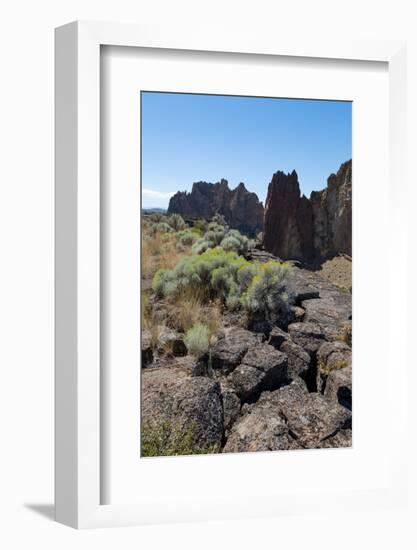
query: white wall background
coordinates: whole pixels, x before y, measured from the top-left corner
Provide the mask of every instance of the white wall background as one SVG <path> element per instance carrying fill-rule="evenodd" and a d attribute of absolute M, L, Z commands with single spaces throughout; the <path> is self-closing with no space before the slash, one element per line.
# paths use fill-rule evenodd
<path fill-rule="evenodd" d="M 409 39 L 409 168 L 412 175 L 416 149 L 417 110 L 411 99 L 417 97 L 417 61 L 416 16 L 413 12 L 413 0 L 352 0 L 343 3 L 332 0 L 270 0 L 211 0 L 205 3 L 188 0 L 15 0 L 2 5 L 0 23 L 0 78 L 0 182 L 1 186 L 0 211 L 0 369 L 0 547 L 7 549 L 22 548 L 144 548 L 258 548 L 281 547 L 289 550 L 307 547 L 325 549 L 361 547 L 410 549 L 416 547 L 417 536 L 411 524 L 417 513 L 402 511 L 347 517 L 338 510 L 329 511 L 329 517 L 287 517 L 266 521 L 167 526 L 77 532 L 52 522 L 53 478 L 53 28 L 75 19 L 106 20 L 191 26 L 198 24 L 213 25 L 213 35 L 235 25 L 246 27 L 248 34 L 263 32 L 296 35 L 312 34 Z M 410 210 L 410 229 L 417 238 L 416 219 L 411 205 L 417 203 L 416 183 L 408 190 Z M 410 251 L 410 289 L 415 287 L 415 251 Z M 415 385 L 414 365 L 410 365 L 410 397 Z M 416 425 L 410 421 L 410 441 L 415 440 Z M 415 324 L 409 330 L 410 339 L 414 339 Z M 415 299 L 410 292 L 410 310 Z"/>

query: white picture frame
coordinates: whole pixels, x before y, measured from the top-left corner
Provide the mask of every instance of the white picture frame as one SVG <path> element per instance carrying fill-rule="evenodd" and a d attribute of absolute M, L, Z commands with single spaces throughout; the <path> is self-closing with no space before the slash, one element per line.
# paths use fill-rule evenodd
<path fill-rule="evenodd" d="M 78 528 L 116 526 L 165 521 L 245 516 L 245 508 L 237 506 L 232 514 L 226 512 L 232 501 L 219 501 L 186 519 L 176 508 L 175 495 L 167 495 L 165 510 L 161 511 L 150 505 L 147 509 L 130 504 L 101 504 L 101 436 L 100 361 L 100 49 L 102 45 L 253 54 L 341 60 L 380 61 L 388 63 L 389 79 L 389 129 L 390 185 L 399 200 L 393 202 L 393 222 L 397 223 L 396 237 L 406 237 L 400 187 L 405 186 L 404 157 L 406 149 L 405 124 L 406 117 L 405 98 L 406 60 L 404 43 L 383 41 L 334 42 L 302 40 L 298 37 L 291 43 L 269 36 L 247 35 L 236 30 L 221 36 L 214 36 L 210 29 L 196 29 L 181 34 L 175 29 L 108 23 L 75 22 L 56 29 L 56 193 L 55 197 L 56 297 L 56 492 L 55 501 L 57 521 Z M 405 408 L 400 406 L 395 410 L 398 416 L 395 453 L 390 456 L 390 474 L 384 490 L 364 490 L 357 494 L 323 495 L 297 493 L 281 502 L 269 503 L 270 514 L 308 511 L 314 505 L 315 511 L 343 500 L 344 506 L 396 505 L 405 499 L 407 480 L 405 476 L 404 426 Z M 406 351 L 400 357 L 396 374 L 400 379 L 399 404 L 406 384 Z M 402 261 L 407 251 L 400 247 L 396 259 Z"/>

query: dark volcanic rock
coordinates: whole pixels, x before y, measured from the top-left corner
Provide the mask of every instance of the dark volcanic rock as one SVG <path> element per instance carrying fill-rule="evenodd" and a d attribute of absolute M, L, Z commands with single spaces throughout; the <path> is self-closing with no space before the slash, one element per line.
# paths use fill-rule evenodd
<path fill-rule="evenodd" d="M 304 351 L 302 347 L 294 343 L 292 340 L 288 339 L 282 343 L 280 350 L 286 354 L 288 358 L 288 371 L 289 377 L 293 379 L 299 376 L 305 378 L 309 370 L 311 363 L 311 359 L 310 354 Z"/>
<path fill-rule="evenodd" d="M 273 390 L 288 382 L 288 360 L 286 355 L 278 351 L 273 347 L 267 344 L 263 344 L 251 348 L 242 359 L 242 364 L 237 367 L 228 378 L 230 382 L 235 388 L 237 393 L 243 402 L 255 400 L 262 391 L 269 390 Z"/>
<path fill-rule="evenodd" d="M 142 421 L 151 423 L 165 420 L 173 424 L 176 430 L 186 431 L 192 427 L 194 440 L 197 445 L 202 446 L 221 443 L 224 429 L 223 418 L 222 398 L 219 384 L 211 379 L 203 377 L 190 377 L 185 369 L 172 367 L 168 368 L 144 369 L 142 377 Z"/>
<path fill-rule="evenodd" d="M 278 350 L 279 350 L 282 344 L 286 339 L 287 341 L 289 337 L 288 333 L 287 333 L 275 325 L 270 332 L 269 336 L 268 343 Z"/>
<path fill-rule="evenodd" d="M 339 431 L 334 435 L 322 441 L 318 446 L 320 448 L 343 448 L 352 446 L 352 430 L 348 429 L 344 429 Z"/>
<path fill-rule="evenodd" d="M 175 356 L 183 356 L 187 355 L 187 349 L 182 337 L 179 333 L 174 330 L 164 326 L 160 327 L 160 333 L 158 339 L 158 351 L 171 354 Z"/>
<path fill-rule="evenodd" d="M 260 393 L 265 374 L 261 371 L 251 366 L 242 364 L 235 369 L 228 378 L 228 381 L 232 384 L 236 391 L 242 402 L 245 402 L 254 398 Z"/>
<path fill-rule="evenodd" d="M 239 414 L 241 406 L 241 402 L 235 390 L 226 380 L 222 380 L 220 383 L 222 397 L 223 403 L 223 407 L 224 427 L 226 435 L 237 418 Z"/>
<path fill-rule="evenodd" d="M 345 343 L 338 341 L 326 342 L 319 348 L 317 355 L 317 389 L 323 393 L 325 397 L 331 400 L 336 401 L 350 410 L 352 409 L 352 366 L 351 349 Z"/>
<path fill-rule="evenodd" d="M 248 191 L 242 182 L 233 190 L 229 189 L 228 182 L 223 179 L 218 183 L 197 182 L 193 184 L 191 193 L 185 192 L 177 192 L 170 200 L 168 213 L 178 213 L 187 217 L 197 217 L 210 218 L 217 213 L 223 215 L 229 226 L 247 234 L 254 235 L 263 228 L 263 221 L 264 209 L 256 194 Z"/>
<path fill-rule="evenodd" d="M 273 392 L 264 392 L 256 403 L 242 407 L 242 416 L 236 421 L 231 430 L 223 452 L 282 450 L 305 448 L 318 448 L 328 446 L 348 446 L 347 430 L 350 428 L 351 418 L 349 411 L 337 403 L 327 401 L 322 395 L 309 393 L 305 390 L 301 384 L 295 382 L 291 384 Z"/>
<path fill-rule="evenodd" d="M 141 350 L 142 364 L 142 368 L 152 363 L 153 359 L 152 339 L 151 334 L 148 330 L 142 328 L 141 335 Z"/>
<path fill-rule="evenodd" d="M 341 165 L 336 175 L 332 174 L 328 177 L 327 186 L 324 190 L 311 193 L 310 199 L 301 196 L 297 173 L 286 174 L 280 171 L 274 174 L 269 185 L 265 208 L 263 240 L 265 249 L 283 259 L 289 259 L 298 260 L 307 264 L 315 264 L 341 253 L 352 255 L 352 160 Z"/>
<path fill-rule="evenodd" d="M 285 354 L 277 350 L 272 346 L 268 344 L 262 344 L 251 348 L 242 359 L 242 364 L 253 367 L 265 374 L 263 382 L 263 390 L 270 390 L 277 389 L 280 385 L 285 383 L 288 379 L 288 360 Z"/>
<path fill-rule="evenodd" d="M 288 325 L 288 331 L 293 341 L 307 352 L 311 354 L 315 353 L 325 340 L 325 335 L 322 329 L 318 324 L 309 322 L 301 322 Z"/>
<path fill-rule="evenodd" d="M 224 334 L 220 337 L 214 346 L 211 353 L 211 364 L 214 369 L 219 369 L 226 374 L 232 371 L 239 364 L 249 348 L 253 347 L 261 342 L 261 335 L 258 336 L 247 330 L 240 327 L 232 328 L 226 330 Z"/>
<path fill-rule="evenodd" d="M 344 368 L 331 371 L 327 378 L 324 394 L 326 398 L 337 402 L 348 409 L 352 411 L 352 367 L 350 365 Z"/>

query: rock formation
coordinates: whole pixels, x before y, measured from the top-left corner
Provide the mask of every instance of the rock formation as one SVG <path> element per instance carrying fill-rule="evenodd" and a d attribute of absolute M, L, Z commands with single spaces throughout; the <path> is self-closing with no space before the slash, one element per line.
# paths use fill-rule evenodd
<path fill-rule="evenodd" d="M 253 236 L 263 228 L 263 221 L 264 209 L 256 194 L 248 191 L 242 182 L 235 189 L 231 190 L 226 180 L 222 180 L 216 183 L 198 182 L 194 183 L 191 192 L 177 192 L 170 200 L 168 213 L 178 213 L 183 216 L 195 218 L 200 217 L 208 219 L 217 213 L 222 214 L 230 227 Z"/>
<path fill-rule="evenodd" d="M 266 250 L 283 259 L 299 260 L 307 264 L 315 264 L 341 253 L 351 255 L 352 251 L 352 160 L 342 164 L 337 173 L 330 175 L 327 181 L 327 186 L 324 190 L 312 192 L 309 199 L 301 195 L 297 173 L 286 174 L 279 171 L 274 174 L 268 188 L 265 210 L 264 225 L 264 246 Z"/>

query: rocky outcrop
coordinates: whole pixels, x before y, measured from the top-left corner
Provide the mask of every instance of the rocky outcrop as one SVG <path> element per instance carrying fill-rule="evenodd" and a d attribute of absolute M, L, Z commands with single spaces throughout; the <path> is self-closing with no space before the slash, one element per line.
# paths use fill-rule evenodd
<path fill-rule="evenodd" d="M 339 432 L 350 427 L 350 415 L 348 410 L 335 402 L 329 402 L 319 393 L 308 393 L 300 383 L 293 383 L 273 392 L 264 392 L 256 403 L 243 409 L 241 418 L 234 424 L 226 443 L 223 452 L 284 450 L 321 447 L 328 438 L 333 437 Z"/>
<path fill-rule="evenodd" d="M 318 272 L 293 266 L 287 282 L 289 290 L 295 299 L 296 307 L 304 314 L 284 329 L 266 324 L 263 330 L 249 330 L 238 324 L 245 324 L 244 316 L 236 312 L 234 317 L 222 316 L 222 322 L 209 353 L 197 359 L 189 354 L 182 356 L 181 335 L 174 330 L 159 331 L 170 352 L 162 354 L 157 344 L 152 350 L 151 334 L 144 330 L 142 334 L 142 421 L 145 425 L 162 420 L 162 430 L 166 421 L 186 439 L 191 430 L 195 447 L 200 452 L 214 447 L 218 453 L 345 447 L 352 445 L 352 349 L 344 336 L 346 327 L 351 327 L 352 308 L 351 296 L 320 276 Z"/>
<path fill-rule="evenodd" d="M 188 371 L 179 367 L 162 367 L 153 369 L 144 369 L 142 376 L 142 421 L 145 425 L 154 423 L 157 418 L 160 423 L 167 421 L 180 432 L 185 433 L 191 428 L 194 442 L 201 446 L 217 444 L 221 443 L 224 429 L 223 420 L 223 408 L 220 387 L 219 383 L 205 377 L 192 377 Z"/>
<path fill-rule="evenodd" d="M 269 185 L 265 208 L 264 225 L 264 246 L 266 250 L 283 259 L 291 259 L 314 265 L 343 252 L 350 256 L 352 252 L 352 160 L 342 164 L 336 175 L 330 175 L 327 181 L 327 187 L 321 191 L 313 191 L 309 199 L 301 195 L 297 173 L 286 174 L 279 171 L 274 174 Z"/>
<path fill-rule="evenodd" d="M 263 228 L 264 209 L 256 194 L 248 191 L 242 182 L 233 191 L 229 188 L 227 180 L 223 179 L 216 183 L 198 182 L 194 183 L 191 192 L 178 192 L 170 199 L 168 213 L 177 213 L 187 217 L 196 218 L 200 217 L 208 219 L 217 214 L 223 215 L 229 226 L 249 235 L 253 236 Z"/>

